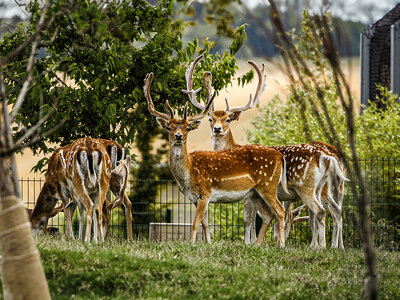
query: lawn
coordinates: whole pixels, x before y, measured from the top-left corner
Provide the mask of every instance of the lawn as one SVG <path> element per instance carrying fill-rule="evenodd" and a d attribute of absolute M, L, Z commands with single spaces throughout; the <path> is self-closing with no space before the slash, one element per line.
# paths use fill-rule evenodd
<path fill-rule="evenodd" d="M 224 241 L 209 245 L 202 243 L 174 242 L 154 243 L 142 240 L 129 243 L 117 240 L 109 240 L 102 244 L 97 245 L 68 240 L 60 236 L 43 236 L 36 239 L 53 299 L 149 299 L 203 299 L 207 298 L 224 299 L 265 299 L 269 298 L 284 299 L 359 299 L 361 287 L 366 270 L 361 249 L 332 250 L 312 250 L 304 246 L 297 247 L 289 246 L 284 249 L 280 249 L 273 246 L 263 247 L 248 246 L 241 242 Z M 380 299 L 392 299 L 400 297 L 399 281 L 400 275 L 400 253 L 378 250 Z"/>

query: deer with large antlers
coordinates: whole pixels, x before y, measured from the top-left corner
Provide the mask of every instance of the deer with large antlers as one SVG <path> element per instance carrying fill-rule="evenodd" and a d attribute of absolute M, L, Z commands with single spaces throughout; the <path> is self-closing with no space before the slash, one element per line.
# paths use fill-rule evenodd
<path fill-rule="evenodd" d="M 276 197 L 276 189 L 279 183 L 285 180 L 285 164 L 282 154 L 275 150 L 263 146 L 253 147 L 243 147 L 220 151 L 196 151 L 191 153 L 187 153 L 187 138 L 189 131 L 198 128 L 201 119 L 207 115 L 214 97 L 210 98 L 202 112 L 196 115 L 190 116 L 187 112 L 187 102 L 184 108 L 183 118 L 179 119 L 174 117 L 174 113 L 167 100 L 166 105 L 170 114 L 163 113 L 156 111 L 150 94 L 150 87 L 154 76 L 152 72 L 144 79 L 144 91 L 148 104 L 148 111 L 156 117 L 159 124 L 168 131 L 169 135 L 170 154 L 169 158 L 171 171 L 175 178 L 181 190 L 197 207 L 192 229 L 191 241 L 195 241 L 200 222 L 205 230 L 207 242 L 212 242 L 208 228 L 207 209 L 210 202 L 228 203 L 240 201 L 252 189 L 259 194 L 262 200 L 266 203 L 277 219 L 278 225 L 278 243 L 282 248 L 285 242 L 284 235 L 284 219 L 285 211 L 282 205 Z"/>
<path fill-rule="evenodd" d="M 329 174 L 336 172 L 339 177 L 344 178 L 343 174 L 336 157 L 311 145 L 304 144 L 298 145 L 275 147 L 271 147 L 283 154 L 287 163 L 287 167 L 288 185 L 290 192 L 286 193 L 282 188 L 278 186 L 278 198 L 282 201 L 287 201 L 291 202 L 300 199 L 308 206 L 312 216 L 311 220 L 313 236 L 311 246 L 318 246 L 325 247 L 325 210 L 319 200 L 319 195 L 322 187 L 328 179 Z M 231 121 L 237 120 L 242 112 L 252 108 L 257 105 L 266 86 L 265 81 L 266 79 L 264 63 L 261 68 L 255 63 L 249 60 L 249 64 L 255 69 L 258 76 L 258 84 L 254 98 L 250 95 L 249 99 L 246 105 L 239 107 L 231 107 L 226 99 L 226 110 L 216 110 L 212 107 L 209 113 L 209 117 L 212 134 L 212 144 L 214 150 L 231 149 L 239 148 L 243 146 L 235 142 L 231 131 L 229 127 Z M 254 227 L 255 211 L 260 209 L 268 212 L 268 207 L 261 208 L 263 201 L 251 201 L 245 205 L 246 242 L 249 242 L 249 235 L 255 237 L 254 233 L 250 234 Z M 204 105 L 197 101 L 195 95 L 200 90 L 193 90 L 191 77 L 195 66 L 202 57 L 198 57 L 187 71 L 187 94 L 191 95 L 190 99 L 193 105 L 200 109 L 204 109 Z M 286 238 L 293 223 L 297 220 L 292 220 L 291 205 L 287 204 L 286 216 L 285 237 Z M 211 95 L 211 74 L 206 72 L 204 76 L 207 98 Z M 267 218 L 263 218 L 263 226 L 260 231 L 258 242 L 259 243 L 268 228 L 271 217 Z M 252 194 L 245 198 L 257 197 L 257 194 Z M 251 205 L 258 205 L 256 209 Z M 335 215 L 337 210 L 332 210 Z M 296 219 L 299 221 L 304 219 Z"/>

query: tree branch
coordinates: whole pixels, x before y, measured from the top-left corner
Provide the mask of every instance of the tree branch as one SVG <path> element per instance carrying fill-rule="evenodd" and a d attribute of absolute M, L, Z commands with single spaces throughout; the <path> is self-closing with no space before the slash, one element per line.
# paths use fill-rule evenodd
<path fill-rule="evenodd" d="M 42 139 L 52 134 L 62 127 L 65 123 L 67 119 L 62 119 L 60 123 L 51 129 L 40 135 L 35 136 L 33 139 L 26 143 L 15 145 L 13 147 L 6 149 L 0 149 L 0 158 L 2 158 L 11 155 L 11 154 L 24 149 L 33 145 Z"/>
<path fill-rule="evenodd" d="M 49 0 L 46 0 L 45 5 L 44 3 L 43 11 L 38 24 L 36 27 L 35 32 L 24 41 L 20 46 L 7 56 L 1 60 L 0 61 L 0 69 L 2 69 L 5 64 L 16 56 L 28 46 L 33 40 L 37 39 L 38 36 L 43 28 L 49 24 L 45 24 L 45 16 L 47 13 L 49 6 Z"/>

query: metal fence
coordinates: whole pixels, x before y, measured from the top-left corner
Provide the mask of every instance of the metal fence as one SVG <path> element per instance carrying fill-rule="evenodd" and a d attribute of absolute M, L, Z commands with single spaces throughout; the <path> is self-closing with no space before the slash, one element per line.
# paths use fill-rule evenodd
<path fill-rule="evenodd" d="M 180 191 L 175 181 L 163 180 L 150 181 L 146 180 L 131 180 L 127 195 L 132 200 L 133 231 L 136 236 L 148 237 L 151 223 L 157 223 L 154 225 L 162 228 L 157 231 L 160 239 L 165 238 L 175 239 L 190 236 L 192 222 L 195 215 L 195 207 Z M 365 179 L 371 198 L 370 213 L 371 227 L 376 246 L 388 249 L 400 249 L 400 159 L 365 159 L 361 161 Z M 243 203 L 239 202 L 232 204 L 209 204 L 209 222 L 214 242 L 222 239 L 239 240 L 244 238 Z M 352 196 L 347 183 L 343 208 L 343 234 L 345 246 L 349 247 L 360 247 L 359 226 L 358 213 L 356 200 Z M 44 180 L 26 179 L 20 179 L 22 196 L 27 207 L 33 208 Z M 308 222 L 296 223 L 294 228 L 287 243 L 309 243 L 311 239 L 311 232 Z M 121 208 L 117 208 L 111 214 L 111 235 L 123 238 L 126 234 L 124 215 Z M 49 226 L 58 228 L 61 232 L 65 230 L 64 215 L 60 213 L 49 221 Z M 138 187 L 151 186 L 154 194 L 139 197 L 135 193 Z M 332 220 L 328 212 L 327 214 L 326 225 L 327 243 L 329 243 L 332 232 Z M 266 240 L 271 243 L 274 235 L 269 230 Z M 73 221 L 75 231 L 79 228 L 76 214 Z"/>

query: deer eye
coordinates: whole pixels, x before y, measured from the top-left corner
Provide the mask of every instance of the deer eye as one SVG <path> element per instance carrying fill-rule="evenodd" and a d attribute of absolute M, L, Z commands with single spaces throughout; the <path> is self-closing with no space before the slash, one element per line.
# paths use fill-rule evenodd
<path fill-rule="evenodd" d="M 212 122 L 212 118 L 209 118 L 209 121 Z"/>
<path fill-rule="evenodd" d="M 167 126 L 165 129 L 169 131 L 173 130 L 172 129 L 171 127 Z"/>
<path fill-rule="evenodd" d="M 226 121 L 228 123 L 232 120 L 229 118 L 227 118 Z"/>

